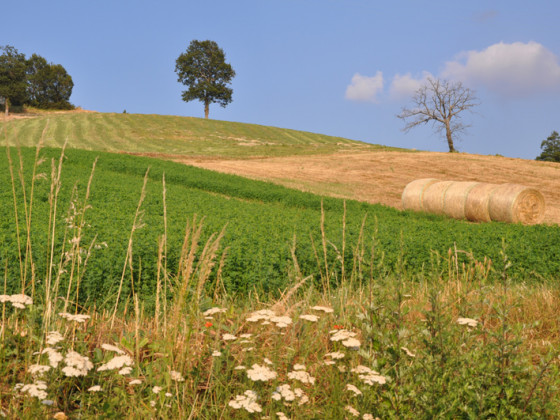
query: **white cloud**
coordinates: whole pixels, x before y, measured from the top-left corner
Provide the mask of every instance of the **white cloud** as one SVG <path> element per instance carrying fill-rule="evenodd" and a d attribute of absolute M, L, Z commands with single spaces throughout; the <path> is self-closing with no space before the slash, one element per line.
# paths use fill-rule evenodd
<path fill-rule="evenodd" d="M 389 92 L 391 99 L 395 100 L 408 99 L 425 83 L 428 77 L 433 77 L 430 73 L 424 71 L 421 78 L 415 78 L 409 73 L 403 75 L 397 74 L 393 77 Z"/>
<path fill-rule="evenodd" d="M 522 43 L 518 42 L 508 44 L 501 42 L 493 45 L 481 51 L 469 51 L 459 54 L 456 60 L 447 62 L 442 73 L 442 77 L 460 80 L 470 85 L 482 86 L 501 95 L 512 97 L 525 96 L 536 93 L 560 90 L 560 65 L 556 55 L 539 43 L 535 42 Z"/>
<path fill-rule="evenodd" d="M 381 71 L 378 71 L 375 76 L 370 77 L 361 75 L 357 72 L 352 78 L 351 84 L 347 86 L 345 97 L 346 99 L 354 101 L 372 102 L 377 103 L 377 96 L 383 91 L 383 76 Z"/>

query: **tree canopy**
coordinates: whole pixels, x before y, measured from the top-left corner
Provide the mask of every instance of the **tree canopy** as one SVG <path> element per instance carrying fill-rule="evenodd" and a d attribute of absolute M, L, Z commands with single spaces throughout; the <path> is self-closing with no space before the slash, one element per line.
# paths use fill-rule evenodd
<path fill-rule="evenodd" d="M 557 131 L 553 131 L 549 137 L 541 143 L 541 147 L 542 153 L 535 159 L 538 160 L 543 161 L 560 162 L 560 136 Z"/>
<path fill-rule="evenodd" d="M 178 81 L 189 88 L 182 92 L 182 99 L 186 102 L 194 100 L 198 100 L 204 103 L 205 115 L 208 119 L 210 103 L 217 103 L 224 107 L 232 102 L 233 90 L 227 86 L 235 76 L 235 72 L 230 64 L 225 62 L 225 55 L 222 49 L 218 46 L 216 42 L 208 40 L 203 41 L 193 40 L 186 51 L 177 58 L 175 70 L 178 76 Z"/>
<path fill-rule="evenodd" d="M 435 132 L 444 133 L 449 147 L 449 152 L 455 152 L 454 141 L 454 136 L 465 130 L 468 126 L 462 123 L 461 119 L 463 112 L 469 110 L 478 104 L 474 91 L 463 86 L 461 82 L 455 82 L 443 79 L 435 78 L 428 78 L 426 82 L 417 90 L 412 99 L 414 108 L 403 108 L 401 113 L 396 117 L 408 121 L 404 129 L 407 132 L 414 127 L 432 122 Z"/>
<path fill-rule="evenodd" d="M 25 55 L 20 53 L 14 47 L 7 45 L 0 48 L 3 53 L 0 57 L 0 95 L 5 101 L 5 109 L 8 114 L 10 105 L 23 105 L 27 98 L 27 93 L 26 70 L 27 65 Z"/>
<path fill-rule="evenodd" d="M 63 66 L 58 64 L 49 64 L 46 59 L 34 53 L 27 62 L 28 98 L 28 103 L 33 106 L 45 109 L 69 109 L 73 108 L 69 101 L 74 84 L 72 79 Z"/>
<path fill-rule="evenodd" d="M 28 60 L 12 46 L 5 46 L 0 48 L 3 53 L 0 57 L 0 97 L 5 98 L 5 112 L 9 113 L 9 107 L 13 105 L 30 105 L 38 108 L 49 109 L 72 109 L 73 105 L 69 101 L 74 84 L 71 77 L 62 65 L 50 63 L 44 58 L 34 53 Z"/>

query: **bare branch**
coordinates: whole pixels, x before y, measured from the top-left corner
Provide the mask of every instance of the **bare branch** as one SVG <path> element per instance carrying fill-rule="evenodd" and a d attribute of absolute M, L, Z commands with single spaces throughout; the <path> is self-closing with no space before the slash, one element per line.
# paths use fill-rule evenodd
<path fill-rule="evenodd" d="M 472 108 L 479 104 L 474 91 L 463 86 L 461 82 L 455 82 L 443 79 L 435 78 L 428 78 L 425 84 L 417 90 L 412 99 L 413 108 L 403 108 L 401 113 L 396 116 L 406 122 L 403 131 L 407 132 L 414 127 L 431 122 L 435 131 L 444 133 L 447 140 L 450 152 L 455 151 L 453 143 L 453 137 L 465 130 L 468 126 L 460 122 L 463 111 L 471 111 Z"/>

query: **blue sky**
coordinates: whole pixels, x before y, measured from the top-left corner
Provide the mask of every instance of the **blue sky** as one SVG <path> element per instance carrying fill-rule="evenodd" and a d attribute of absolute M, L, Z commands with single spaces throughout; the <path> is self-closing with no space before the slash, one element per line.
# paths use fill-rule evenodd
<path fill-rule="evenodd" d="M 204 1 L 50 0 L 7 1 L 2 7 L 1 45 L 12 45 L 29 57 L 34 52 L 66 68 L 76 84 L 70 101 L 82 108 L 104 112 L 148 113 L 203 117 L 203 105 L 198 102 L 185 103 L 181 99 L 182 86 L 174 73 L 175 61 L 193 39 L 217 41 L 237 74 L 232 84 L 234 101 L 227 107 L 210 106 L 210 118 L 304 130 L 392 146 L 446 152 L 446 142 L 427 126 L 403 133 L 403 122 L 395 117 L 427 75 L 459 80 L 476 91 L 481 105 L 464 119 L 472 126 L 456 145 L 459 151 L 534 159 L 540 152 L 540 143 L 554 130 L 560 131 L 560 31 L 558 27 L 560 1 L 509 1 L 329 0 L 208 0 Z"/>

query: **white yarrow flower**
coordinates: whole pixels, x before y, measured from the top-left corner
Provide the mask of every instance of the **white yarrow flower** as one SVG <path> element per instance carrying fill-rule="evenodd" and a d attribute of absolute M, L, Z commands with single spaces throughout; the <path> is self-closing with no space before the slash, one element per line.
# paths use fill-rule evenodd
<path fill-rule="evenodd" d="M 213 307 L 203 312 L 203 316 L 211 316 L 215 314 L 222 313 L 224 313 L 228 310 L 225 308 Z"/>
<path fill-rule="evenodd" d="M 83 314 L 72 314 L 63 312 L 58 314 L 61 317 L 70 321 L 73 321 L 79 323 L 83 323 L 87 320 L 91 318 L 89 315 Z"/>
<path fill-rule="evenodd" d="M 312 322 L 317 322 L 319 319 L 319 317 L 315 315 L 309 314 L 304 314 L 299 316 L 299 319 L 301 319 Z"/>
<path fill-rule="evenodd" d="M 343 345 L 348 348 L 355 349 L 355 350 L 359 349 L 360 345 L 361 345 L 360 341 L 354 338 L 349 338 L 343 341 L 342 340 L 342 345 Z"/>
<path fill-rule="evenodd" d="M 35 397 L 41 400 L 45 400 L 48 395 L 46 391 L 47 387 L 46 383 L 43 381 L 37 381 L 34 383 L 25 385 L 21 384 L 17 384 L 22 386 L 15 389 L 19 389 L 21 393 L 27 393 L 30 397 Z"/>
<path fill-rule="evenodd" d="M 67 377 L 80 376 L 84 376 L 93 368 L 93 364 L 92 364 L 87 356 L 82 356 L 78 353 L 74 351 L 69 351 L 65 357 L 64 361 L 67 366 L 64 368 L 62 370 Z"/>
<path fill-rule="evenodd" d="M 277 377 L 277 373 L 265 366 L 262 366 L 257 364 L 253 364 L 251 368 L 247 370 L 247 375 L 251 380 L 256 381 L 267 381 L 273 379 Z"/>
<path fill-rule="evenodd" d="M 235 335 L 226 333 L 227 334 L 223 334 L 222 339 L 225 341 L 232 341 L 237 339 L 237 337 Z"/>
<path fill-rule="evenodd" d="M 111 351 L 116 353 L 120 355 L 122 355 L 127 354 L 123 350 L 113 345 L 107 344 L 103 344 L 102 343 L 101 348 L 107 351 Z"/>
<path fill-rule="evenodd" d="M 63 356 L 55 349 L 48 347 L 47 347 L 40 353 L 43 354 L 47 353 L 49 360 L 50 367 L 57 368 L 59 363 L 63 360 Z"/>
<path fill-rule="evenodd" d="M 345 410 L 349 412 L 349 413 L 355 417 L 359 417 L 360 413 L 354 408 L 348 405 L 348 406 L 345 407 Z"/>
<path fill-rule="evenodd" d="M 121 356 L 117 356 L 112 359 L 108 362 L 98 367 L 97 371 L 102 371 L 120 369 L 124 367 L 125 366 L 130 366 L 134 363 L 131 357 L 127 355 L 123 355 Z"/>
<path fill-rule="evenodd" d="M 306 371 L 300 370 L 294 370 L 296 371 L 289 372 L 287 376 L 291 379 L 294 380 L 301 381 L 299 382 L 305 383 L 314 384 L 316 379 L 308 374 Z"/>
<path fill-rule="evenodd" d="M 170 371 L 170 375 L 171 379 L 177 382 L 184 382 L 185 380 L 181 373 L 176 371 Z"/>
<path fill-rule="evenodd" d="M 51 366 L 45 365 L 34 364 L 29 366 L 28 371 L 31 375 L 41 375 L 47 372 L 51 369 Z"/>
<path fill-rule="evenodd" d="M 315 306 L 311 308 L 312 310 L 321 311 L 327 313 L 333 313 L 334 311 L 332 308 L 323 306 Z"/>
<path fill-rule="evenodd" d="M 355 385 L 351 384 L 347 384 L 346 387 L 347 390 L 353 392 L 354 394 L 354 395 L 358 396 L 362 395 L 362 393 Z"/>
<path fill-rule="evenodd" d="M 478 325 L 478 321 L 470 318 L 466 318 L 460 317 L 457 319 L 457 323 L 460 325 L 466 325 L 473 328 L 477 326 Z"/>
<path fill-rule="evenodd" d="M 93 386 L 89 388 L 88 389 L 89 392 L 101 392 L 102 390 L 101 386 L 100 385 L 96 385 L 94 386 Z"/>
<path fill-rule="evenodd" d="M 46 342 L 49 346 L 51 345 L 55 345 L 60 342 L 64 340 L 64 337 L 57 331 L 50 331 L 49 333 L 48 331 L 46 338 Z"/>
<path fill-rule="evenodd" d="M 257 402 L 257 393 L 251 390 L 246 390 L 243 395 L 237 395 L 233 400 L 229 401 L 228 405 L 235 409 L 239 409 L 243 408 L 250 413 L 258 412 L 262 412 L 262 408 Z"/>
<path fill-rule="evenodd" d="M 345 353 L 341 352 L 333 352 L 325 354 L 325 357 L 329 357 L 332 359 L 341 359 L 345 357 Z"/>

